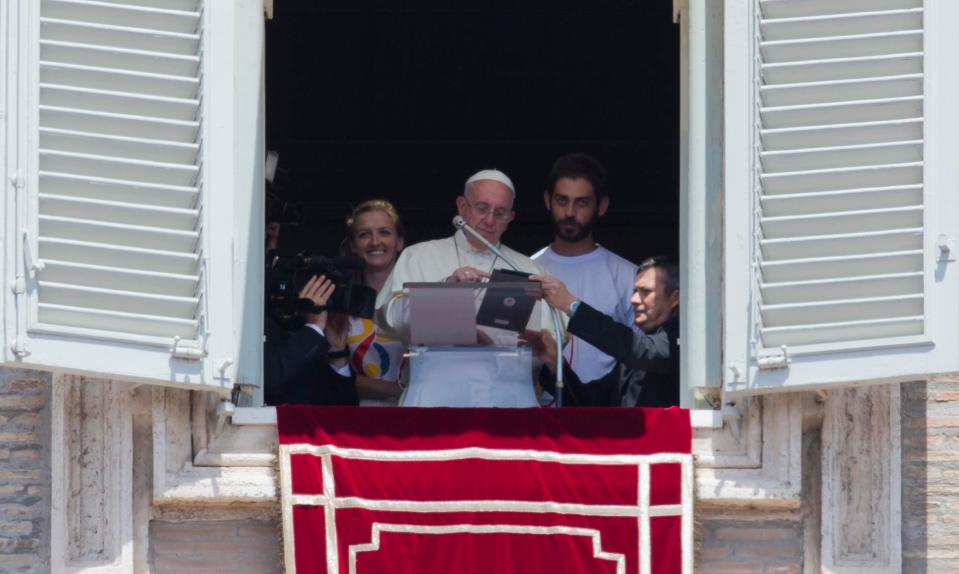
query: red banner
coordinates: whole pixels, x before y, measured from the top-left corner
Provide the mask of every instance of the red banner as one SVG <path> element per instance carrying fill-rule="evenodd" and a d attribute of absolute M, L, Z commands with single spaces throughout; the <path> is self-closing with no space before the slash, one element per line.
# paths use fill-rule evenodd
<path fill-rule="evenodd" d="M 283 406 L 278 408 L 281 484 L 287 572 L 340 574 L 421 573 L 596 573 L 684 574 L 692 571 L 692 486 L 691 432 L 688 411 L 677 409 L 423 409 Z"/>

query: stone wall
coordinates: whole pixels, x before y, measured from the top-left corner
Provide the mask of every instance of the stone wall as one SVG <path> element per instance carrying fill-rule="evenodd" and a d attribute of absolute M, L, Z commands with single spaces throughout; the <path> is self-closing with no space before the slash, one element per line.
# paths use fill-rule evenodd
<path fill-rule="evenodd" d="M 772 512 L 753 510 L 740 510 L 726 511 L 709 509 L 697 511 L 696 567 L 695 572 L 702 574 L 801 574 L 803 570 L 803 537 L 802 519 L 800 511 Z"/>
<path fill-rule="evenodd" d="M 152 521 L 150 529 L 150 563 L 154 574 L 183 574 L 225 572 L 240 574 L 274 574 L 282 571 L 282 551 L 277 523 L 272 521 L 244 520 L 223 521 L 192 521 L 184 522 Z M 697 514 L 697 534 L 696 572 L 706 574 L 801 574 L 803 570 L 802 523 L 800 512 L 767 512 L 752 510 L 731 511 L 705 510 Z"/>
<path fill-rule="evenodd" d="M 48 449 L 50 428 L 50 377 L 46 374 L 22 370 L 0 369 L 0 572 L 28 574 L 49 572 L 50 518 L 50 487 L 51 481 Z"/>
<path fill-rule="evenodd" d="M 117 406 L 118 417 L 95 417 L 87 423 L 113 428 L 132 416 L 141 416 L 146 444 L 135 449 L 146 457 L 138 466 L 142 480 L 128 485 L 146 501 L 143 515 L 153 519 L 139 520 L 132 531 L 120 529 L 118 535 L 143 541 L 143 558 L 123 558 L 135 572 L 134 564 L 148 564 L 152 572 L 226 572 L 268 574 L 282 572 L 282 554 L 276 518 L 262 502 L 255 513 L 244 502 L 231 508 L 246 511 L 183 519 L 172 512 L 149 506 L 152 451 L 149 444 L 165 403 L 147 399 L 156 394 L 134 392 L 122 385 L 108 391 L 100 382 L 87 381 L 89 398 L 104 392 L 103 403 Z M 67 384 L 55 395 L 50 376 L 30 371 L 0 369 L 0 572 L 22 574 L 51 571 L 51 463 L 53 407 L 60 404 L 63 431 L 74 428 L 71 405 L 77 406 L 75 383 Z M 955 572 L 959 551 L 959 378 L 901 385 L 901 447 L 902 484 L 896 487 L 902 498 L 902 572 L 921 574 Z M 819 555 L 809 553 L 818 547 L 822 523 L 802 513 L 823 504 L 824 511 L 835 505 L 821 502 L 816 486 L 821 476 L 815 460 L 848 460 L 832 443 L 850 440 L 848 430 L 832 424 L 825 451 L 818 441 L 804 440 L 804 446 L 816 446 L 803 455 L 803 509 L 765 509 L 734 505 L 700 504 L 696 514 L 696 571 L 707 573 L 797 573 L 818 571 Z M 828 394 L 826 416 L 869 428 L 861 397 L 852 391 Z M 184 462 L 173 462 L 166 479 L 184 481 L 196 476 L 201 482 L 214 468 L 180 469 Z M 189 405 L 176 404 L 173 410 L 185 419 L 173 425 L 182 432 L 189 427 Z M 855 403 L 854 409 L 829 408 L 830 401 L 849 394 L 842 404 Z M 806 439 L 819 437 L 819 424 L 802 430 Z M 70 438 L 60 449 L 72 453 L 80 444 Z M 774 434 L 762 433 L 762 439 L 780 445 Z M 123 520 L 130 520 L 128 505 L 120 505 Z M 865 460 L 866 470 L 881 468 L 873 461 Z M 64 485 L 78 483 L 65 474 L 61 481 Z M 183 455 L 192 459 L 189 437 Z M 183 491 L 175 484 L 166 486 L 173 493 Z M 758 484 L 747 476 L 742 485 Z M 223 469 L 224 478 L 238 471 Z M 852 487 L 870 482 L 856 479 Z M 750 435 L 744 428 L 742 440 Z M 64 440 L 77 434 L 67 432 Z M 250 443 L 245 434 L 241 443 Z"/>
<path fill-rule="evenodd" d="M 151 571 L 155 574 L 195 574 L 225 572 L 233 574 L 278 574 L 282 572 L 282 553 L 278 523 L 273 521 L 243 520 L 225 520 L 221 521 L 198 521 L 182 522 L 152 521 L 150 528 L 150 555 Z"/>
<path fill-rule="evenodd" d="M 903 572 L 919 574 L 955 573 L 959 557 L 959 380 L 944 379 L 903 385 L 902 404 L 902 442 Z"/>

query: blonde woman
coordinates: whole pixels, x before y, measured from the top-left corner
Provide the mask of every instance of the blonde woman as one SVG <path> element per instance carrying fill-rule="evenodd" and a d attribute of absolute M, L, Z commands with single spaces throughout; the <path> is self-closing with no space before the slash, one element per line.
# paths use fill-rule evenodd
<path fill-rule="evenodd" d="M 335 338 L 341 339 L 345 331 L 349 354 L 349 362 L 356 377 L 356 385 L 361 405 L 395 405 L 401 393 L 400 383 L 403 373 L 403 355 L 406 349 L 401 341 L 380 335 L 373 320 L 354 317 L 345 318 L 341 316 L 334 321 Z M 354 208 L 346 219 L 347 235 L 344 244 L 348 252 L 364 259 L 366 266 L 357 280 L 378 292 L 387 280 L 404 245 L 404 231 L 399 214 L 391 203 L 382 199 L 372 199 L 361 203 Z"/>

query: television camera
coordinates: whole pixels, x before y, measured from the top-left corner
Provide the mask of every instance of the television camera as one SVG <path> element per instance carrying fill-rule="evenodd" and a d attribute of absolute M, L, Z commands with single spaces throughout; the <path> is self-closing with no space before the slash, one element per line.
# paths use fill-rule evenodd
<path fill-rule="evenodd" d="M 358 282 L 359 275 L 365 267 L 365 262 L 361 257 L 349 256 L 326 257 L 300 252 L 292 255 L 274 255 L 267 261 L 267 308 L 280 323 L 294 323 L 298 312 L 319 313 L 325 311 L 340 312 L 351 316 L 371 319 L 375 310 L 376 291 Z M 323 275 L 334 283 L 335 289 L 330 299 L 325 306 L 317 306 L 311 300 L 298 298 L 300 291 L 313 275 Z"/>

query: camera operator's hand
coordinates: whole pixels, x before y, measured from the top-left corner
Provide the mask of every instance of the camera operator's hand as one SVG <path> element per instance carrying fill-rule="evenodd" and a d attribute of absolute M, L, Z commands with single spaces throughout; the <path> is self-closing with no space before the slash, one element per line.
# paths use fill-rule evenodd
<path fill-rule="evenodd" d="M 302 299 L 308 299 L 318 306 L 325 306 L 332 294 L 335 288 L 334 283 L 322 275 L 312 277 L 301 290 L 298 297 Z M 301 313 L 305 321 L 316 325 L 322 329 L 326 327 L 327 317 L 327 312 L 316 313 L 305 312 Z"/>

